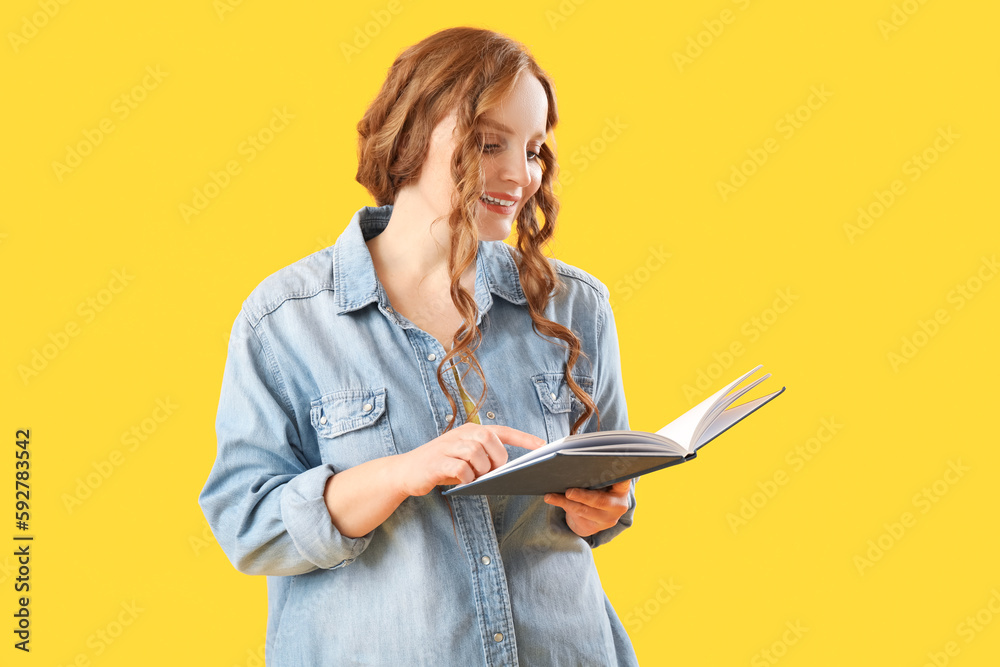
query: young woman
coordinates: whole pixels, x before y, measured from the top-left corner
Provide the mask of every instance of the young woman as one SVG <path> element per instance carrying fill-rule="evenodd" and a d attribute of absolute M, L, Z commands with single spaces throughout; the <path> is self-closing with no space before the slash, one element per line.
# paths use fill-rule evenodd
<path fill-rule="evenodd" d="M 599 491 L 577 489 L 545 496 L 441 496 L 442 487 L 472 480 L 512 458 L 572 432 L 628 428 L 617 338 L 607 287 L 586 272 L 541 254 L 555 227 L 558 204 L 552 192 L 557 158 L 547 139 L 558 120 L 552 82 L 521 45 L 492 31 L 458 27 L 434 34 L 400 54 L 359 126 L 359 180 L 378 203 L 359 210 L 333 246 L 301 260 L 264 280 L 245 301 L 232 331 L 217 420 L 218 456 L 199 500 L 216 537 L 237 570 L 268 576 L 267 665 L 635 665 L 630 642 L 602 588 L 590 551 L 631 525 L 635 502 L 630 480 Z M 504 243 L 516 224 L 517 248 Z"/>

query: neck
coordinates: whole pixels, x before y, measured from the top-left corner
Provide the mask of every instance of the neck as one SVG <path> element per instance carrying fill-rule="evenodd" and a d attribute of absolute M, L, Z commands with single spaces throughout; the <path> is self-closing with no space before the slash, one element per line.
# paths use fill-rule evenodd
<path fill-rule="evenodd" d="M 382 233 L 366 242 L 379 275 L 389 274 L 398 279 L 435 284 L 445 286 L 450 283 L 449 260 L 451 248 L 451 238 L 447 211 L 437 210 L 416 193 L 404 188 L 398 193 L 389 222 Z M 475 266 L 473 262 L 463 279 L 466 284 L 474 284 Z"/>

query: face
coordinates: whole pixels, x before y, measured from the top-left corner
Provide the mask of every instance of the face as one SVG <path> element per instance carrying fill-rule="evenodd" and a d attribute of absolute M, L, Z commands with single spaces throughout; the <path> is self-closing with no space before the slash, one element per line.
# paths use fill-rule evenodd
<path fill-rule="evenodd" d="M 536 77 L 524 72 L 518 79 L 513 89 L 498 107 L 483 115 L 480 139 L 484 147 L 482 156 L 485 190 L 479 201 L 477 220 L 481 240 L 503 240 L 509 236 L 516 218 L 525 204 L 538 191 L 543 170 L 538 154 L 546 139 L 545 128 L 548 105 L 544 89 Z M 456 143 L 454 135 L 456 116 L 453 111 L 441 121 L 432 133 L 428 154 L 421 172 L 419 184 L 426 202 L 444 215 L 449 209 L 454 188 L 450 173 L 450 164 Z"/>

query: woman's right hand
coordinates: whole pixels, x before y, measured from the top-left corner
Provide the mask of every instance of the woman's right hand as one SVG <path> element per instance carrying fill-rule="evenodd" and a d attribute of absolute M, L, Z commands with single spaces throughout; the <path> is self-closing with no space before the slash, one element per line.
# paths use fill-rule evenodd
<path fill-rule="evenodd" d="M 467 423 L 453 429 L 417 448 L 399 456 L 397 470 L 400 491 L 408 496 L 424 496 L 436 486 L 467 483 L 507 462 L 508 455 L 503 443 L 529 449 L 535 449 L 545 444 L 544 440 L 531 434 L 501 425 L 482 425 L 474 423 Z"/>

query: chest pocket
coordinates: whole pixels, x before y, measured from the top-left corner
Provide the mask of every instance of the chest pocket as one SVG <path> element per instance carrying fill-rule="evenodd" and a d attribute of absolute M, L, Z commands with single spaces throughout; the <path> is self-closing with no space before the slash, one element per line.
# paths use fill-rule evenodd
<path fill-rule="evenodd" d="M 372 459 L 397 454 L 387 413 L 387 397 L 385 388 L 347 389 L 329 393 L 311 403 L 310 417 L 317 439 L 323 462 L 333 465 L 335 470 L 342 470 Z"/>
<path fill-rule="evenodd" d="M 550 442 L 569 435 L 572 424 L 584 411 L 585 406 L 575 397 L 562 372 L 557 373 L 541 373 L 532 377 L 541 406 L 545 421 L 547 441 Z M 592 396 L 593 388 L 593 379 L 588 376 L 572 374 L 574 381 L 586 392 Z M 588 424 L 585 422 L 578 433 Z"/>

